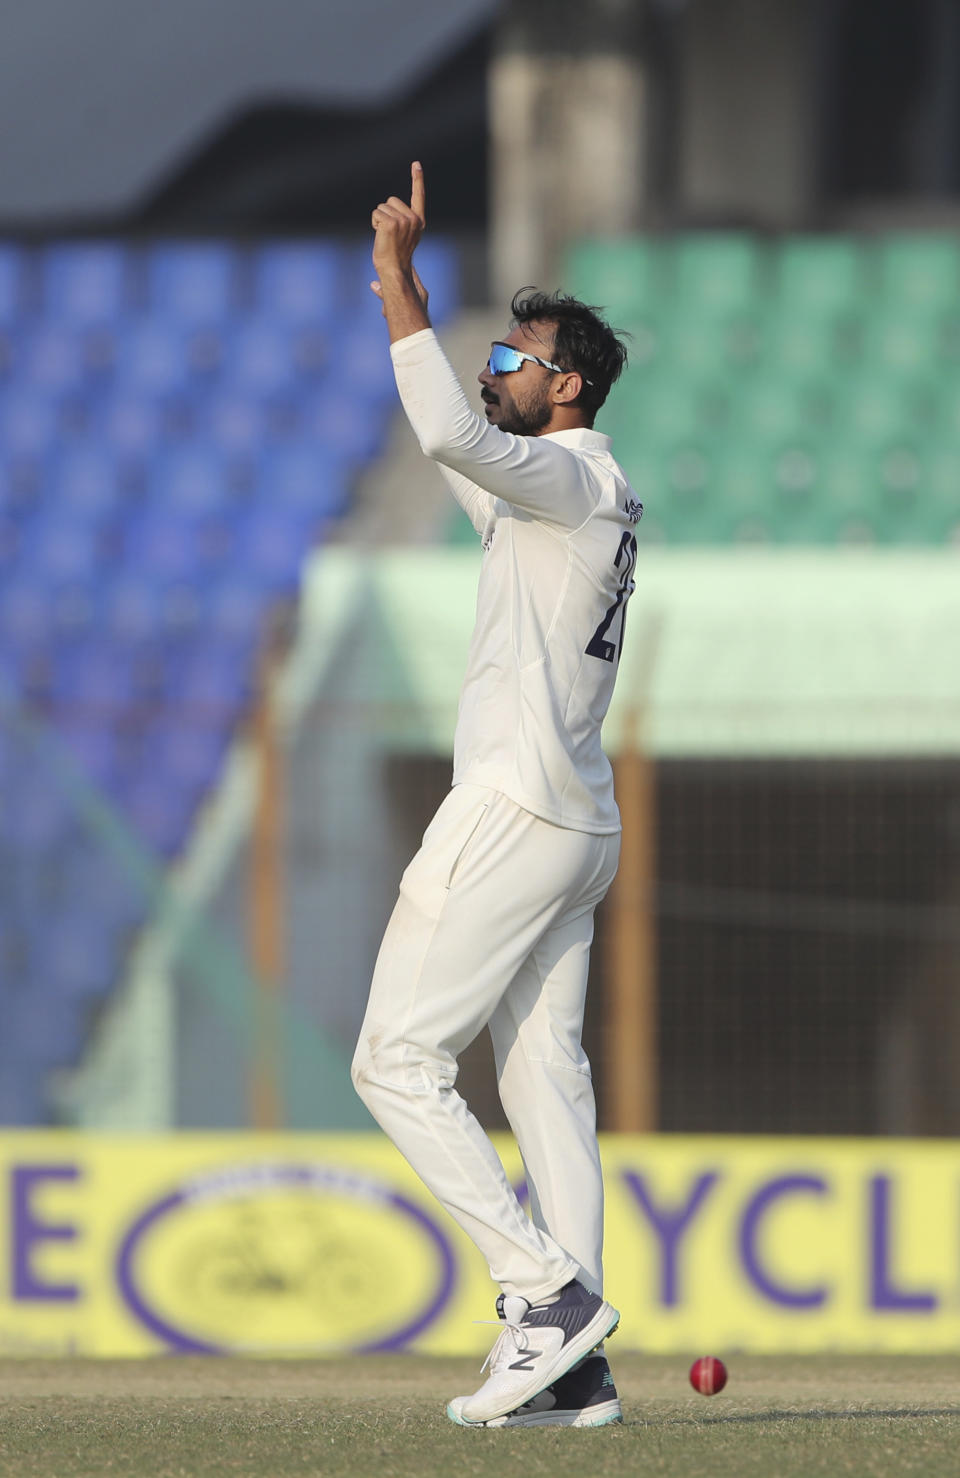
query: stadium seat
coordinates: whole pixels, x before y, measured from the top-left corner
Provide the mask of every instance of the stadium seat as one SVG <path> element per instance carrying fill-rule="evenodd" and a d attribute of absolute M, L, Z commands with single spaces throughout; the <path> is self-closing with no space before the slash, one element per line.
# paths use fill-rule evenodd
<path fill-rule="evenodd" d="M 845 367 L 858 362 L 862 349 L 863 335 L 859 321 L 798 311 L 791 303 L 779 305 L 758 324 L 759 357 L 765 369 L 787 376 L 815 376 L 844 371 Z"/>
<path fill-rule="evenodd" d="M 754 310 L 757 297 L 763 293 L 761 251 L 755 240 L 746 235 L 706 233 L 679 238 L 674 251 L 675 296 L 685 313 L 703 318 L 726 317 Z"/>
<path fill-rule="evenodd" d="M 52 397 L 61 396 L 82 386 L 86 378 L 88 367 L 81 338 L 67 326 L 61 322 L 38 323 L 24 336 L 19 357 L 18 384 L 27 389 L 35 389 L 41 394 Z"/>
<path fill-rule="evenodd" d="M 47 486 L 46 505 L 68 520 L 97 522 L 119 510 L 122 493 L 117 463 L 101 450 L 84 447 L 63 451 L 52 468 Z"/>
<path fill-rule="evenodd" d="M 302 447 L 281 449 L 264 454 L 261 458 L 255 485 L 255 492 L 264 510 L 274 510 L 280 518 L 289 515 L 298 520 L 305 518 L 318 522 L 332 518 L 344 510 L 348 493 L 347 467 L 345 459 L 334 450 L 321 444 L 308 449 Z"/>
<path fill-rule="evenodd" d="M 117 381 L 126 393 L 142 397 L 157 397 L 181 391 L 190 386 L 193 374 L 189 336 L 178 322 L 159 317 L 139 318 L 130 322 L 125 328 L 118 345 Z"/>
<path fill-rule="evenodd" d="M 277 243 L 261 246 L 257 253 L 254 271 L 257 310 L 275 315 L 289 328 L 299 324 L 324 324 L 337 316 L 344 289 L 345 265 L 342 250 L 332 243 L 316 242 L 312 243 Z"/>
<path fill-rule="evenodd" d="M 56 411 L 49 398 L 36 390 L 19 386 L 0 394 L 0 446 L 7 457 L 43 457 L 57 444 L 58 430 Z"/>
<path fill-rule="evenodd" d="M 920 235 L 894 235 L 881 242 L 877 248 L 880 260 L 880 287 L 886 304 L 906 314 L 916 312 L 926 317 L 933 311 L 954 307 L 960 295 L 960 244 L 954 234 L 947 235 L 931 233 Z"/>
<path fill-rule="evenodd" d="M 32 964 L 32 975 L 43 982 L 45 993 L 55 999 L 57 1008 L 76 1002 L 88 1002 L 104 996 L 115 982 L 116 954 L 113 940 L 98 918 L 74 906 L 70 909 L 52 911 L 43 931 L 37 936 Z"/>
<path fill-rule="evenodd" d="M 59 584 L 93 578 L 100 564 L 102 546 L 96 519 L 90 516 L 47 508 L 26 530 L 21 549 L 23 569 L 46 584 Z"/>
<path fill-rule="evenodd" d="M 142 395 L 131 394 L 123 387 L 116 392 L 105 396 L 98 403 L 95 410 L 92 436 L 106 453 L 129 462 L 143 462 L 151 456 L 161 437 L 161 416 L 158 404 Z"/>
<path fill-rule="evenodd" d="M 28 297 L 27 270 L 28 253 L 25 249 L 9 243 L 1 243 L 0 248 L 0 326 L 8 327 L 27 317 L 32 305 Z"/>
<path fill-rule="evenodd" d="M 839 315 L 855 311 L 861 306 L 868 288 L 867 261 L 863 249 L 855 239 L 839 237 L 789 238 L 779 249 L 774 293 L 781 303 L 790 304 L 794 311 L 818 315 Z"/>
<path fill-rule="evenodd" d="M 624 237 L 615 239 L 586 241 L 573 248 L 568 255 L 565 277 L 575 295 L 603 307 L 611 321 L 627 323 L 656 308 L 663 291 L 662 257 L 658 245 L 647 239 L 638 237 Z"/>
<path fill-rule="evenodd" d="M 204 515 L 229 511 L 233 501 L 230 483 L 225 462 L 209 447 L 186 446 L 156 459 L 151 469 L 149 497 L 150 506 L 158 516 L 172 523 L 181 517 L 190 522 Z"/>
<path fill-rule="evenodd" d="M 294 354 L 294 342 L 289 328 L 276 318 L 263 315 L 243 322 L 229 335 L 224 362 L 225 376 L 231 388 L 252 398 L 263 398 L 288 391 L 297 381 L 298 369 Z"/>
<path fill-rule="evenodd" d="M 191 327 L 222 324 L 228 320 L 237 305 L 237 253 L 233 247 L 219 242 L 180 243 L 158 244 L 149 250 L 147 266 L 149 301 L 152 310 L 160 319 Z"/>
<path fill-rule="evenodd" d="M 47 318 L 75 328 L 111 323 L 123 316 L 128 306 L 128 287 L 129 259 L 126 247 L 115 241 L 61 244 L 46 249 L 42 259 L 42 307 Z"/>
<path fill-rule="evenodd" d="M 869 315 L 864 330 L 864 362 L 875 369 L 888 371 L 892 374 L 915 375 L 936 373 L 946 356 L 942 325 L 934 314 L 898 307 L 874 312 Z"/>

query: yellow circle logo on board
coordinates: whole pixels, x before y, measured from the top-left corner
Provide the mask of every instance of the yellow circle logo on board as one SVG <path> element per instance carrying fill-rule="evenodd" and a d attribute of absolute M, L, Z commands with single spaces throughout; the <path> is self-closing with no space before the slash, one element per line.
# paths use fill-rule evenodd
<path fill-rule="evenodd" d="M 422 1208 L 373 1177 L 318 1164 L 265 1164 L 225 1167 L 198 1174 L 143 1212 L 125 1235 L 115 1268 L 120 1294 L 136 1318 L 172 1349 L 195 1353 L 382 1351 L 401 1348 L 437 1319 L 453 1291 L 455 1267 L 452 1249 L 442 1230 Z"/>

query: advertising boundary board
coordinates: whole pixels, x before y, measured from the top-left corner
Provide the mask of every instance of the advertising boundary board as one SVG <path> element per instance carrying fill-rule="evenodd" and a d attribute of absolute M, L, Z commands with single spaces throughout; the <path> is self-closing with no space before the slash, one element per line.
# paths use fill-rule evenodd
<path fill-rule="evenodd" d="M 245 1134 L 96 1135 L 64 1131 L 5 1131 L 0 1148 L 0 1356 L 69 1354 L 114 1357 L 185 1353 L 322 1355 L 406 1350 L 442 1354 L 480 1354 L 490 1342 L 490 1330 L 472 1321 L 492 1318 L 495 1290 L 480 1256 L 425 1191 L 397 1152 L 379 1134 Z M 607 1295 L 623 1313 L 617 1347 L 651 1352 L 954 1351 L 960 1341 L 960 1148 L 952 1141 L 610 1135 L 601 1137 L 607 1189 Z M 523 1167 L 511 1138 L 495 1139 L 511 1181 L 524 1196 Z"/>

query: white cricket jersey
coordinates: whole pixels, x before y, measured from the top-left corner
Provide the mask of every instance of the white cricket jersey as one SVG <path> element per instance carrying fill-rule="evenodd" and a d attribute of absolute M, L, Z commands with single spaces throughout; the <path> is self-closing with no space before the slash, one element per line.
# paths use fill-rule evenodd
<path fill-rule="evenodd" d="M 441 465 L 453 492 L 481 537 L 483 550 L 475 624 L 459 706 L 454 749 L 454 784 L 469 782 L 502 792 L 522 807 L 557 825 L 598 834 L 620 830 L 611 766 L 601 747 L 601 727 L 613 692 L 638 546 L 633 529 L 643 509 L 611 451 L 610 437 L 583 428 L 539 436 L 518 436 L 498 430 L 472 409 L 432 330 L 423 330 L 391 345 L 399 397 L 424 452 Z"/>

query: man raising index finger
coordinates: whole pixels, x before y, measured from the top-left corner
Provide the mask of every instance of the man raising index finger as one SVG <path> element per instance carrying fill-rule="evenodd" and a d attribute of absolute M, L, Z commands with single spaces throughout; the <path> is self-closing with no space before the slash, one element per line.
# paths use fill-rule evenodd
<path fill-rule="evenodd" d="M 601 1345 L 620 1317 L 602 1295 L 603 1194 L 592 1083 L 581 1040 L 593 914 L 617 870 L 620 821 L 599 729 L 613 691 L 637 551 L 638 501 L 593 419 L 627 358 L 622 343 L 594 310 L 570 297 L 525 291 L 513 298 L 513 322 L 479 374 L 484 415 L 474 413 L 434 335 L 417 287 L 413 256 L 423 230 L 425 195 L 422 168 L 413 165 L 410 205 L 393 196 L 373 211 L 374 250 L 400 400 L 425 453 L 437 461 L 483 544 L 475 627 L 458 713 L 452 786 L 401 881 L 399 898 L 381 945 L 353 1067 L 354 1084 L 374 1117 L 489 1262 L 503 1325 L 481 1390 L 450 1402 L 447 1414 L 460 1425 L 599 1425 L 620 1420 L 620 1404 Z M 491 1143 L 455 1089 L 458 1057 L 486 1025 L 493 1040 L 501 1099 L 519 1144 L 530 1190 L 530 1218 L 521 1209 Z"/>
<path fill-rule="evenodd" d="M 425 228 L 425 183 L 422 165 L 415 161 L 411 167 L 411 199 L 409 207 L 395 196 L 377 206 L 372 214 L 371 223 L 375 231 L 373 259 L 391 343 L 431 326 L 426 309 L 426 294 L 413 265 L 413 255 Z"/>

